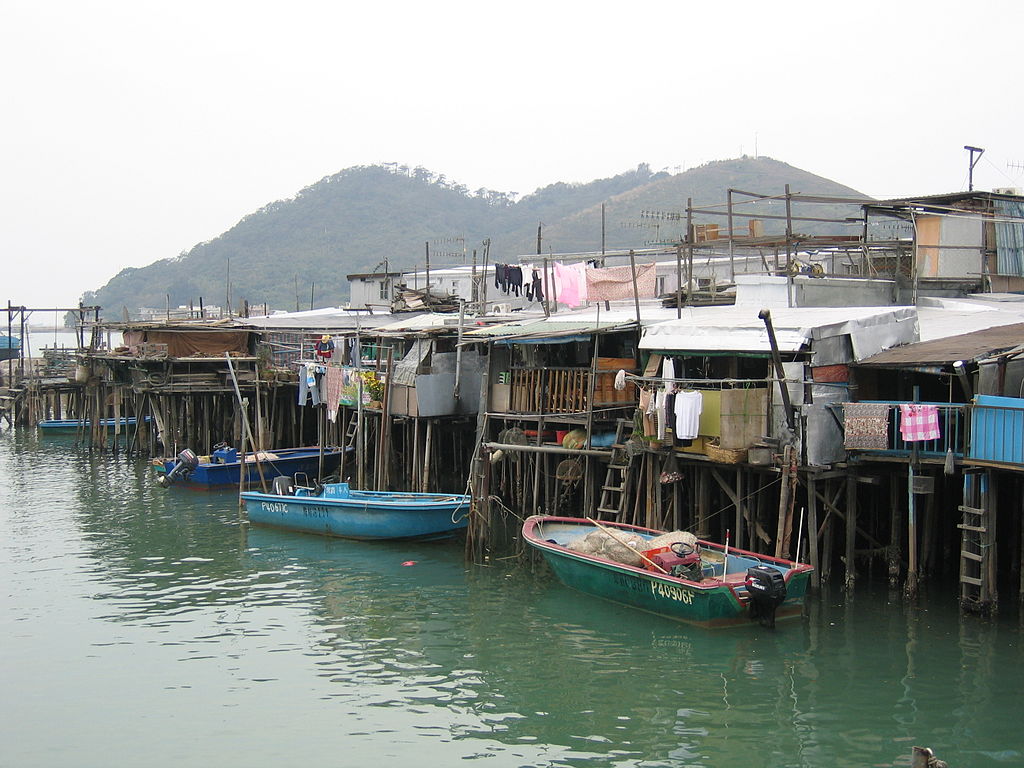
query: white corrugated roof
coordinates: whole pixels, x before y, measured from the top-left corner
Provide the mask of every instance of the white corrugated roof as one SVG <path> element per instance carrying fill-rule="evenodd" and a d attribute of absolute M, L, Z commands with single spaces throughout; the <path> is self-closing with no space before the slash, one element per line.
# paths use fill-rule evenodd
<path fill-rule="evenodd" d="M 765 323 L 758 317 L 759 309 L 751 307 L 722 306 L 684 308 L 681 318 L 646 326 L 639 346 L 644 349 L 733 351 L 771 351 Z M 788 352 L 799 351 L 813 339 L 867 331 L 874 327 L 884 328 L 916 320 L 917 310 L 911 307 L 803 307 L 772 309 L 771 317 L 779 349 Z"/>

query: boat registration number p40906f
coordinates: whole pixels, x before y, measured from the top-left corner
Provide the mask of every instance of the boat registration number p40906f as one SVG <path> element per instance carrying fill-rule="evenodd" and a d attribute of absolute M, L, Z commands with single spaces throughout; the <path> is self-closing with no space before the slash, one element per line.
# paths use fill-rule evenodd
<path fill-rule="evenodd" d="M 652 593 L 662 597 L 689 605 L 693 603 L 693 596 L 691 592 L 679 586 L 665 583 L 658 581 L 650 581 Z"/>

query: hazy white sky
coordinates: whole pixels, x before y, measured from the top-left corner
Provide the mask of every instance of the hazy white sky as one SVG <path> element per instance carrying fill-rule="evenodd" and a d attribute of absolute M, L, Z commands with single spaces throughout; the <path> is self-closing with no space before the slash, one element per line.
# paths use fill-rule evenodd
<path fill-rule="evenodd" d="M 390 161 L 423 166 L 467 185 L 525 194 L 554 181 L 585 181 L 625 171 L 642 162 L 671 170 L 756 151 L 879 197 L 950 192 L 967 189 L 967 143 L 987 149 L 975 170 L 975 188 L 1024 186 L 1023 103 L 1015 83 L 1024 2 L 870 2 L 574 2 L 291 2 L 0 0 L 0 260 L 0 301 L 37 307 L 74 305 L 83 291 L 99 287 L 121 269 L 171 257 L 227 230 L 246 214 L 349 166 Z"/>

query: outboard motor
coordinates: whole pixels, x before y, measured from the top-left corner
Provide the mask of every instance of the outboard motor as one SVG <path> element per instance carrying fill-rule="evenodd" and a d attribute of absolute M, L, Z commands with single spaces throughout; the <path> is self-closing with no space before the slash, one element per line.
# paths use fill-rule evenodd
<path fill-rule="evenodd" d="M 776 609 L 786 599 L 787 591 L 784 575 L 778 569 L 764 565 L 758 565 L 748 568 L 745 583 L 749 597 L 750 613 L 751 618 L 759 621 L 762 626 L 774 629 Z"/>
<path fill-rule="evenodd" d="M 168 487 L 178 478 L 185 478 L 198 467 L 198 458 L 194 452 L 188 449 L 184 449 L 177 456 L 178 462 L 169 472 L 157 478 L 157 483 L 164 488 Z"/>

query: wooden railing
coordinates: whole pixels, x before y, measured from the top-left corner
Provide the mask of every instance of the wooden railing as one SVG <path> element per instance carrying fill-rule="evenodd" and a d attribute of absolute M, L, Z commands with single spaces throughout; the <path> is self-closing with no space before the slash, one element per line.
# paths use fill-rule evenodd
<path fill-rule="evenodd" d="M 545 368 L 515 369 L 511 371 L 509 411 L 516 413 L 584 413 L 592 406 L 589 400 L 591 372 L 589 368 L 549 367 Z M 628 407 L 636 404 L 635 389 L 615 390 L 613 386 L 616 370 L 596 372 L 592 407 Z"/>

